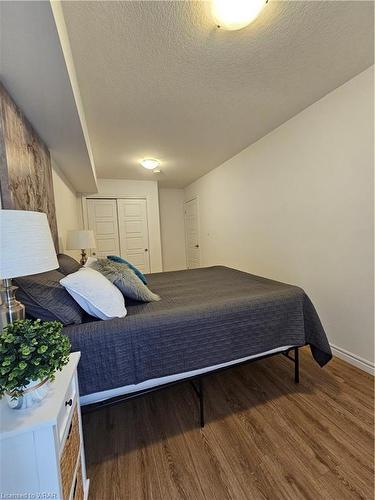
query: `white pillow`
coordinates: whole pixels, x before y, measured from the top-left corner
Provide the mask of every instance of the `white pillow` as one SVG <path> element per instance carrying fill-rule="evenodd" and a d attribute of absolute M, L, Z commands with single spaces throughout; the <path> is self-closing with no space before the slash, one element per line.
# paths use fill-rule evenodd
<path fill-rule="evenodd" d="M 109 280 L 96 270 L 89 268 L 82 268 L 76 272 L 68 275 L 60 280 L 60 284 L 64 287 L 79 305 L 90 315 L 104 320 L 119 317 L 125 317 L 127 313 L 125 306 L 123 295 L 117 287 L 112 284 Z"/>

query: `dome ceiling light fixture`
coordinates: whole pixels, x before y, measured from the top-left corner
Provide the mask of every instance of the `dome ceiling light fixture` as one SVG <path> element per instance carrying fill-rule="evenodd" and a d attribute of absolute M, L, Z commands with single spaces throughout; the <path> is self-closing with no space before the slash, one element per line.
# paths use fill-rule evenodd
<path fill-rule="evenodd" d="M 145 158 L 140 161 L 141 166 L 149 170 L 153 170 L 159 167 L 160 165 L 160 161 L 156 159 L 152 158 Z"/>
<path fill-rule="evenodd" d="M 268 0 L 212 0 L 212 12 L 217 24 L 217 28 L 222 28 L 228 30 L 239 30 L 250 24 L 259 14 L 264 7 L 268 2 Z"/>

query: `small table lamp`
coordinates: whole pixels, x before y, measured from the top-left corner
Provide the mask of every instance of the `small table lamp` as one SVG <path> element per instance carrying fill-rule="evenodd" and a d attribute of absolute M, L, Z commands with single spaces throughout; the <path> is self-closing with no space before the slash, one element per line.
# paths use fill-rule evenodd
<path fill-rule="evenodd" d="M 81 250 L 81 258 L 80 262 L 82 266 L 85 264 L 87 260 L 86 249 L 96 248 L 96 244 L 93 231 L 91 230 L 69 230 L 67 238 L 67 244 L 66 246 L 68 250 Z"/>
<path fill-rule="evenodd" d="M 25 319 L 25 307 L 15 299 L 16 286 L 12 286 L 12 278 L 40 273 L 59 268 L 59 266 L 46 214 L 41 212 L 1 209 L 0 214 L 0 277 L 3 281 L 3 285 L 0 289 L 1 302 L 0 311 L 0 328 L 18 319 Z"/>

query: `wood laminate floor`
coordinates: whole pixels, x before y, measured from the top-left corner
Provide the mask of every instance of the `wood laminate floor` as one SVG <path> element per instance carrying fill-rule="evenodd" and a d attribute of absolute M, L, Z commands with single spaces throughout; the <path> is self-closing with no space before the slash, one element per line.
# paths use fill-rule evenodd
<path fill-rule="evenodd" d="M 373 377 L 337 359 L 322 370 L 313 362 L 309 350 L 305 348 L 301 354 L 301 381 L 298 386 L 293 383 L 293 364 L 281 355 L 210 376 L 205 379 L 206 399 L 206 427 L 199 429 L 197 401 L 190 384 L 186 383 L 124 404 L 84 415 L 84 431 L 91 500 L 152 500 L 297 499 L 374 499 L 373 466 Z"/>

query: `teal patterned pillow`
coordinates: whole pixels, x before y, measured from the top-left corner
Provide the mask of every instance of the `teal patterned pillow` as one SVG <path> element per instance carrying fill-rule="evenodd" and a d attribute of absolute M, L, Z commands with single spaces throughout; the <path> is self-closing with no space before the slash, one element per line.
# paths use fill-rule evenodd
<path fill-rule="evenodd" d="M 143 273 L 131 263 L 122 257 L 110 255 L 106 257 L 108 258 L 108 259 L 114 262 L 125 264 L 132 270 L 134 271 L 134 272 L 145 285 L 147 285 L 147 281 Z"/>
<path fill-rule="evenodd" d="M 102 274 L 118 288 L 120 289 L 124 296 L 134 300 L 145 302 L 159 301 L 160 297 L 149 289 L 135 274 L 130 268 L 123 263 L 117 263 L 107 259 L 99 259 L 93 263 L 92 268 L 98 271 Z"/>

